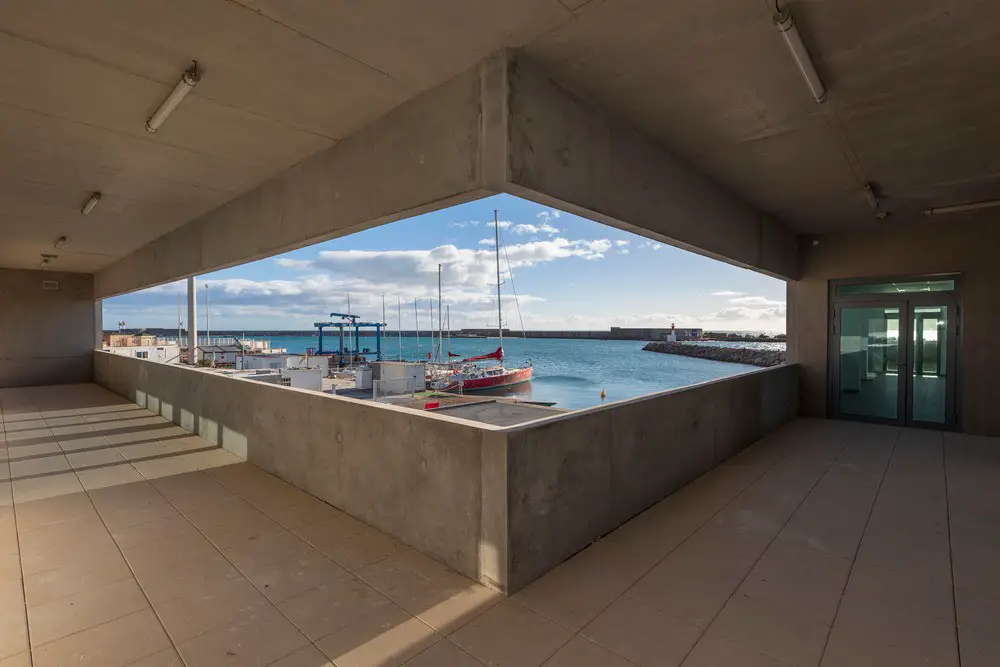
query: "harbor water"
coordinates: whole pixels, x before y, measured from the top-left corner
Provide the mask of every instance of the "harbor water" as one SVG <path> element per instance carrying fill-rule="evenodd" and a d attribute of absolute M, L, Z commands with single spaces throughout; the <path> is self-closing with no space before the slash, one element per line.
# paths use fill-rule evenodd
<path fill-rule="evenodd" d="M 646 352 L 642 350 L 644 343 L 640 341 L 535 339 L 508 338 L 503 341 L 507 366 L 515 366 L 531 362 L 534 368 L 533 381 L 503 392 L 529 400 L 553 402 L 560 408 L 577 409 L 602 404 L 601 391 L 607 394 L 605 401 L 616 401 L 756 370 L 753 366 Z M 432 346 L 429 336 L 418 339 L 404 336 L 401 341 L 390 332 L 384 342 L 386 359 L 425 359 Z M 451 338 L 451 351 L 464 357 L 492 352 L 497 348 L 497 338 Z M 285 348 L 290 352 L 301 353 L 318 345 L 316 336 L 269 336 L 272 348 Z M 324 337 L 324 346 L 335 350 L 340 343 L 336 335 Z M 375 337 L 361 337 L 361 347 L 375 348 Z M 444 344 L 446 356 L 449 342 L 445 338 Z"/>

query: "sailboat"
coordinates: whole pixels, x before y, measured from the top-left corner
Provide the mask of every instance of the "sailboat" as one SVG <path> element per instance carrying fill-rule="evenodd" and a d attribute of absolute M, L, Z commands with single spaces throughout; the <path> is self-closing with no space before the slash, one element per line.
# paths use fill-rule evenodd
<path fill-rule="evenodd" d="M 498 211 L 495 209 L 495 235 L 498 323 L 498 333 L 499 347 L 492 353 L 469 357 L 453 363 L 453 372 L 432 384 L 432 388 L 439 391 L 458 392 L 467 392 L 505 388 L 531 381 L 533 369 L 530 363 L 525 366 L 510 368 L 503 365 L 504 356 L 503 343 L 503 312 L 501 299 L 500 246 Z M 481 366 L 476 362 L 496 361 L 498 365 L 488 366 Z"/>

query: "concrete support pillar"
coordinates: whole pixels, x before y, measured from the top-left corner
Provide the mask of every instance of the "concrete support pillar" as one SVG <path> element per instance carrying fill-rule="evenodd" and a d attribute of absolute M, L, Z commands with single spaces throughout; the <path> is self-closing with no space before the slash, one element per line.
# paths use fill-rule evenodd
<path fill-rule="evenodd" d="M 103 349 L 103 299 L 96 299 L 94 302 L 94 349 L 99 350 Z"/>
<path fill-rule="evenodd" d="M 188 359 L 190 365 L 197 365 L 197 342 L 198 338 L 197 325 L 197 286 L 195 277 L 189 277 L 187 283 L 188 332 L 188 346 L 189 352 Z"/>

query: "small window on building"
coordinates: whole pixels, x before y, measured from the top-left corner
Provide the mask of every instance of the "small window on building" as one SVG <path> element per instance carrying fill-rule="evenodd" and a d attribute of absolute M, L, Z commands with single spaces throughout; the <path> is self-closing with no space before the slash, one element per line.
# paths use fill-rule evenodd
<path fill-rule="evenodd" d="M 149 354 L 148 351 L 137 351 L 135 354 L 137 358 L 144 359 L 148 359 Z"/>
<path fill-rule="evenodd" d="M 930 292 L 946 292 L 955 290 L 955 279 L 944 279 L 942 280 L 932 280 L 849 285 L 840 285 L 836 287 L 836 296 L 844 296 L 874 294 L 888 294 Z"/>

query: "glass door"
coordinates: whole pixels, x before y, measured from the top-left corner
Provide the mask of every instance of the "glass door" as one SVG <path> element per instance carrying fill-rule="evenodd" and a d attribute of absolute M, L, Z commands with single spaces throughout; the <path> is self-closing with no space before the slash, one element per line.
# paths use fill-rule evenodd
<path fill-rule="evenodd" d="M 837 307 L 834 329 L 836 349 L 834 373 L 835 413 L 857 419 L 890 423 L 902 423 L 905 411 L 903 399 L 906 391 L 903 343 L 906 339 L 900 328 L 906 321 L 901 319 L 901 307 L 895 303 L 887 302 L 846 304 Z"/>
<path fill-rule="evenodd" d="M 847 281 L 831 284 L 832 328 L 830 341 L 831 411 L 834 416 L 885 423 L 948 429 L 956 427 L 956 376 L 959 344 L 958 321 L 960 301 L 957 276 L 943 276 L 928 280 L 906 279 L 881 282 Z"/>
<path fill-rule="evenodd" d="M 907 423 L 942 428 L 954 427 L 954 375 L 956 342 L 955 307 L 953 303 L 940 299 L 913 298 L 909 306 L 909 320 L 911 333 L 908 338 L 909 351 L 907 368 L 907 390 L 908 400 Z"/>

